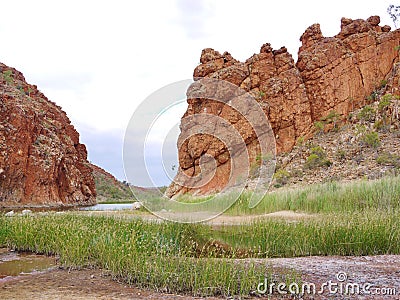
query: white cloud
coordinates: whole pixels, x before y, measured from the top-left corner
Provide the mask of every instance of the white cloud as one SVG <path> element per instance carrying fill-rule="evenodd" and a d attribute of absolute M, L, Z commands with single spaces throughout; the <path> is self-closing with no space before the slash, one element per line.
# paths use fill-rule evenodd
<path fill-rule="evenodd" d="M 185 32 L 188 38 L 193 39 L 203 38 L 207 38 L 209 28 L 207 28 L 210 18 L 215 17 L 215 2 L 207 0 L 197 1 L 177 0 L 177 25 L 181 27 Z"/>
<path fill-rule="evenodd" d="M 300 36 L 308 26 L 316 22 L 320 23 L 324 35 L 331 36 L 340 31 L 340 17 L 365 18 L 377 14 L 381 16 L 383 24 L 393 25 L 385 10 L 392 1 L 291 1 L 265 1 L 249 0 L 245 1 L 211 0 L 194 1 L 186 0 L 135 1 L 123 0 L 110 1 L 78 0 L 62 1 L 40 0 L 35 1 L 21 0 L 2 2 L 2 15 L 0 19 L 0 34 L 2 38 L 1 61 L 22 71 L 30 83 L 35 84 L 53 101 L 61 105 L 81 133 L 91 154 L 99 144 L 98 140 L 94 141 L 89 135 L 96 131 L 96 139 L 103 139 L 108 137 L 99 133 L 113 130 L 123 132 L 133 112 L 140 102 L 155 90 L 172 82 L 190 78 L 203 48 L 212 47 L 221 52 L 228 51 L 237 59 L 244 60 L 259 50 L 263 43 L 270 42 L 275 49 L 285 45 L 293 55 L 297 55 Z M 171 116 L 175 123 L 182 115 Z M 93 127 L 92 133 L 86 131 L 85 126 Z M 120 170 L 110 170 L 119 174 Z M 99 160 L 97 164 L 105 164 Z"/>

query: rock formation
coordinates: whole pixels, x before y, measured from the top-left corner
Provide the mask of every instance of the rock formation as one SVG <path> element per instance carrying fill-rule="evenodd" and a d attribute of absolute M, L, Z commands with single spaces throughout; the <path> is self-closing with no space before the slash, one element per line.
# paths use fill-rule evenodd
<path fill-rule="evenodd" d="M 379 26 L 380 20 L 379 16 L 373 16 L 365 20 L 353 20 L 342 17 L 340 33 L 333 37 L 323 37 L 319 24 L 311 25 L 300 38 L 302 45 L 299 50 L 297 64 L 285 47 L 274 51 L 268 43 L 262 46 L 259 54 L 255 54 L 244 62 L 237 61 L 227 52 L 222 54 L 210 48 L 204 49 L 201 54 L 200 63 L 194 70 L 194 79 L 209 78 L 216 78 L 228 81 L 251 93 L 259 103 L 268 117 L 275 135 L 278 153 L 291 151 L 299 137 L 310 138 L 313 133 L 313 124 L 333 112 L 338 118 L 345 119 L 351 111 L 367 104 L 375 91 L 384 88 L 390 89 L 390 92 L 399 94 L 399 60 L 400 30 L 392 31 L 389 26 Z M 208 184 L 196 189 L 187 188 L 173 182 L 166 193 L 169 196 L 190 192 L 202 194 L 219 191 L 223 187 L 229 173 L 229 155 L 226 148 L 218 143 L 216 138 L 198 134 L 185 141 L 179 148 L 179 168 L 177 179 L 183 174 L 190 176 L 198 175 L 201 156 L 205 153 L 213 156 L 218 163 L 214 178 Z M 192 97 L 188 94 L 188 108 L 185 116 L 208 112 L 222 117 L 234 125 L 238 121 L 224 104 L 211 100 Z M 241 131 L 250 153 L 254 152 L 255 135 Z M 182 136 L 190 124 L 181 123 Z M 250 161 L 254 163 L 256 155 L 250 155 Z M 219 151 L 208 151 L 215 148 Z"/>
<path fill-rule="evenodd" d="M 79 135 L 70 122 L 66 114 L 54 103 L 50 101 L 33 85 L 26 83 L 23 74 L 16 70 L 0 63 L 0 207 L 47 206 L 69 206 L 94 204 L 96 193 L 92 171 L 87 160 L 87 153 L 85 145 L 79 143 Z"/>

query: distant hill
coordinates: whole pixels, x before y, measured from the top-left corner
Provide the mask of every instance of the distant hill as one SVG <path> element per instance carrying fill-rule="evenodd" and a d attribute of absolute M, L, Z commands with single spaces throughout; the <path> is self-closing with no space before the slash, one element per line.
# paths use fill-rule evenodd
<path fill-rule="evenodd" d="M 103 169 L 93 164 L 90 164 L 94 178 L 97 193 L 97 197 L 96 199 L 98 203 L 107 202 L 131 202 L 136 201 L 129 187 L 128 183 L 119 181 L 112 175 Z"/>
<path fill-rule="evenodd" d="M 140 201 L 141 196 L 145 194 L 147 198 L 151 195 L 156 197 L 165 191 L 166 187 L 154 188 L 149 188 L 134 186 L 131 185 L 127 182 L 122 182 L 117 179 L 111 174 L 105 170 L 93 164 L 90 164 L 93 174 L 96 186 L 97 196 L 97 202 L 100 203 L 129 202 Z M 134 192 L 133 194 L 132 189 Z"/>

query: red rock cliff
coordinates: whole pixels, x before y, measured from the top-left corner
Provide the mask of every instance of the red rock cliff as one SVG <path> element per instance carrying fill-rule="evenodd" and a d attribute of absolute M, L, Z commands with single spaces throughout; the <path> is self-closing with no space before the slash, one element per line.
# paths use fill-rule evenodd
<path fill-rule="evenodd" d="M 399 95 L 399 51 L 396 47 L 400 45 L 400 30 L 392 31 L 389 26 L 379 26 L 380 19 L 377 15 L 364 20 L 341 19 L 341 32 L 333 37 L 323 37 L 318 23 L 309 27 L 300 38 L 302 45 L 299 50 L 297 64 L 285 47 L 274 51 L 268 43 L 262 46 L 259 54 L 255 54 L 243 63 L 236 60 L 227 52 L 222 54 L 210 48 L 202 50 L 199 66 L 194 69 L 194 78 L 216 78 L 228 81 L 253 94 L 268 117 L 276 138 L 277 152 L 286 152 L 291 150 L 299 137 L 308 137 L 312 135 L 314 123 L 334 111 L 344 118 L 353 110 L 367 104 L 370 95 L 386 81 L 388 91 Z M 226 149 L 214 138 L 202 135 L 196 135 L 184 142 L 179 149 L 179 160 L 180 168 L 177 176 L 184 174 L 191 176 L 198 175 L 200 156 L 206 153 L 216 158 L 217 168 L 214 178 L 207 184 L 197 189 L 189 189 L 174 183 L 168 188 L 167 195 L 171 196 L 189 191 L 204 194 L 220 190 L 227 181 L 229 162 Z M 205 112 L 215 114 L 226 119 L 234 126 L 238 122 L 224 105 L 213 100 L 193 98 L 189 97 L 186 116 Z M 240 132 L 245 139 L 250 155 L 250 161 L 254 162 L 256 155 L 250 154 L 258 150 L 254 145 L 255 136 L 247 134 Z M 182 123 L 181 128 L 183 134 L 188 124 Z M 218 151 L 208 151 L 212 148 L 218 148 Z"/>
<path fill-rule="evenodd" d="M 36 86 L 27 84 L 23 75 L 18 71 L 0 63 L 0 207 L 47 205 L 45 206 L 69 206 L 94 204 L 96 194 L 92 170 L 87 161 L 87 153 L 85 145 L 79 143 L 79 135 L 70 122 L 66 114 L 57 105 L 50 101 L 38 90 Z"/>

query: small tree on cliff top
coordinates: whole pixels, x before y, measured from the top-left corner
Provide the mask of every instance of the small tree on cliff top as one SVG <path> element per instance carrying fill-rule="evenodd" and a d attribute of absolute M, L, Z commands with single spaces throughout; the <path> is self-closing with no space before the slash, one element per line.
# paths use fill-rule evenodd
<path fill-rule="evenodd" d="M 394 25 L 396 29 L 398 28 L 397 25 L 400 20 L 400 5 L 395 5 L 391 4 L 387 9 L 387 11 L 389 15 L 393 21 Z"/>

